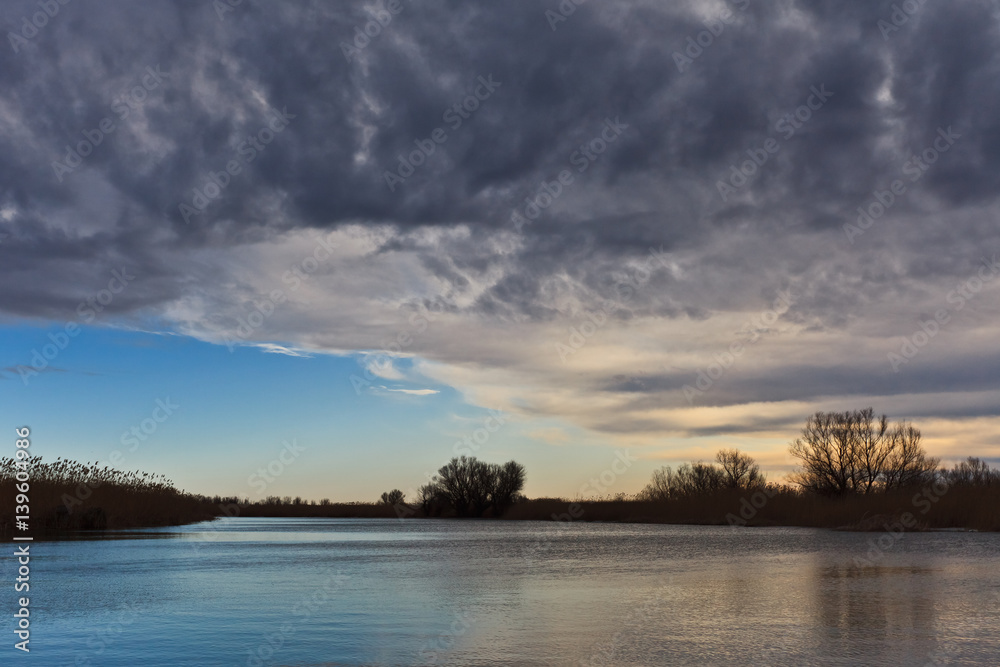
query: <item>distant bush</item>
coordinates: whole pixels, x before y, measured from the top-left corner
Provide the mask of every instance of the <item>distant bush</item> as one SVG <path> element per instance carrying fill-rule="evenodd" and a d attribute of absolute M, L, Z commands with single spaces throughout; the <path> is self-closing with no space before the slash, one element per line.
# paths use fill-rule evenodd
<path fill-rule="evenodd" d="M 759 466 L 750 456 L 742 453 L 735 449 L 727 449 L 718 451 L 716 458 L 718 465 L 700 462 L 683 464 L 675 471 L 667 466 L 654 471 L 651 481 L 637 496 L 637 500 L 657 501 L 704 496 L 723 490 L 757 489 L 765 486 L 765 477 L 760 471 Z"/>
<path fill-rule="evenodd" d="M 499 517 L 517 498 L 524 486 L 525 472 L 524 466 L 512 460 L 504 464 L 491 464 L 480 461 L 473 457 L 463 457 L 453 459 L 439 470 L 432 482 L 421 487 L 418 492 L 418 501 L 424 516 L 435 516 L 449 512 L 460 517 L 482 517 L 487 511 Z"/>
<path fill-rule="evenodd" d="M 985 461 L 974 457 L 969 457 L 964 461 L 957 464 L 950 470 L 946 470 L 942 472 L 943 477 L 950 486 L 982 487 L 1000 487 L 1000 470 L 992 469 Z"/>
<path fill-rule="evenodd" d="M 380 499 L 381 504 L 385 505 L 394 506 L 399 503 L 402 503 L 405 497 L 405 493 L 398 489 L 394 489 L 394 490 L 382 493 Z"/>

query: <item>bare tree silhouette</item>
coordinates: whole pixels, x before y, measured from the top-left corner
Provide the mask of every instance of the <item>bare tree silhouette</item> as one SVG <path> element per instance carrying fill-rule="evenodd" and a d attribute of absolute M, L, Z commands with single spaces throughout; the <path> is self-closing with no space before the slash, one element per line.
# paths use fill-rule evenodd
<path fill-rule="evenodd" d="M 382 493 L 380 499 L 381 504 L 385 505 L 394 506 L 404 501 L 405 493 L 398 489 L 394 489 L 394 490 Z"/>
<path fill-rule="evenodd" d="M 760 468 L 753 458 L 735 449 L 722 449 L 716 455 L 716 461 L 722 469 L 724 485 L 729 488 L 756 488 L 764 485 L 765 481 L 764 475 L 760 473 Z"/>
<path fill-rule="evenodd" d="M 511 461 L 501 465 L 483 462 L 473 457 L 462 456 L 453 459 L 439 470 L 432 483 L 421 487 L 419 500 L 427 515 L 444 505 L 451 508 L 457 516 L 469 516 L 480 517 L 489 510 L 497 516 L 503 513 L 522 489 L 525 481 L 525 469 L 521 464 Z"/>
<path fill-rule="evenodd" d="M 964 461 L 956 464 L 952 469 L 944 472 L 944 477 L 950 486 L 970 486 L 983 487 L 1000 486 L 1000 470 L 991 468 L 986 461 L 975 457 L 969 457 Z"/>
<path fill-rule="evenodd" d="M 683 464 L 675 471 L 667 466 L 653 472 L 650 483 L 636 496 L 643 500 L 664 500 L 707 495 L 723 489 L 753 489 L 762 488 L 766 482 L 758 464 L 750 456 L 735 449 L 724 449 L 715 454 L 718 465 L 700 462 Z"/>
<path fill-rule="evenodd" d="M 838 496 L 850 493 L 869 493 L 925 483 L 932 479 L 940 463 L 938 459 L 928 457 L 920 443 L 921 435 L 919 430 L 903 421 L 890 426 L 885 415 L 876 418 L 872 407 L 861 410 L 832 413 L 818 412 L 808 418 L 801 436 L 790 445 L 790 453 L 801 461 L 802 469 L 791 477 L 792 481 L 805 489 L 824 495 Z"/>

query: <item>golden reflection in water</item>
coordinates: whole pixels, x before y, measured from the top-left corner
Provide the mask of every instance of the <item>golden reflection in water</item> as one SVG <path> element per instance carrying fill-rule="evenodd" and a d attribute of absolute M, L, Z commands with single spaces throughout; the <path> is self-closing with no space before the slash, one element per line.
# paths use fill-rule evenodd
<path fill-rule="evenodd" d="M 817 556 L 813 572 L 813 616 L 816 628 L 827 635 L 818 637 L 824 644 L 849 652 L 861 646 L 897 645 L 904 637 L 912 638 L 907 653 L 920 664 L 934 650 L 941 623 L 938 612 L 940 568 L 908 565 L 860 565 L 845 561 L 831 562 L 821 556 Z"/>

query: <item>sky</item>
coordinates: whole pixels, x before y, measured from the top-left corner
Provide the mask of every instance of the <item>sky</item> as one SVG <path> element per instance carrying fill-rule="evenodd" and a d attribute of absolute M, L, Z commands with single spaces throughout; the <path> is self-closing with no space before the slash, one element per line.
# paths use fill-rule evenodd
<path fill-rule="evenodd" d="M 638 491 L 657 467 L 710 458 L 723 446 L 748 451 L 776 481 L 795 468 L 787 447 L 812 412 L 868 408 L 920 427 L 927 450 L 947 463 L 972 455 L 1000 464 L 1000 238 L 1000 3 L 986 0 L 948 2 L 732 1 L 287 2 L 219 1 L 52 3 L 5 0 L 0 9 L 7 44 L 0 48 L 0 398 L 4 429 L 30 425 L 35 455 L 98 461 L 165 474 L 186 490 L 210 494 L 372 500 L 391 487 L 411 491 L 455 454 L 526 464 L 528 496 L 590 497 Z"/>

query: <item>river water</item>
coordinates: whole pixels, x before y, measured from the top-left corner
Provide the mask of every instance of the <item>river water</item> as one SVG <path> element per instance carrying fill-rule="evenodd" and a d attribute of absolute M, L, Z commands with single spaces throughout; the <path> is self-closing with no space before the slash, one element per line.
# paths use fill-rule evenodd
<path fill-rule="evenodd" d="M 234 519 L 174 528 L 139 531 L 113 539 L 34 543 L 31 564 L 31 653 L 16 664 L 125 666 L 242 665 L 346 666 L 351 665 L 1000 665 L 1000 535 L 983 533 L 859 534 L 808 529 L 709 527 L 618 524 L 432 520 Z M 12 665 L 14 635 L 7 631 L 0 662 Z M 15 558 L 1 559 L 5 581 L 14 581 Z M 2 599 L 5 611 L 14 611 L 15 596 L 11 590 Z"/>

